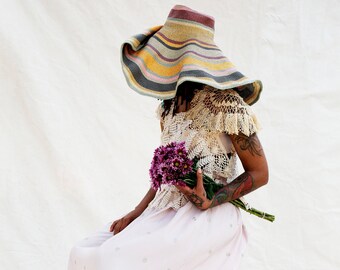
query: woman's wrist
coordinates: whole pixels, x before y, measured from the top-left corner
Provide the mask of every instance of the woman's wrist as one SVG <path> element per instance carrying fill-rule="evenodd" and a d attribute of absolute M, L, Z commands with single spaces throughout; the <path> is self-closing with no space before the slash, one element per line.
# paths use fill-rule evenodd
<path fill-rule="evenodd" d="M 139 205 L 135 207 L 134 211 L 139 214 L 140 214 L 147 208 L 144 206 L 139 206 Z"/>

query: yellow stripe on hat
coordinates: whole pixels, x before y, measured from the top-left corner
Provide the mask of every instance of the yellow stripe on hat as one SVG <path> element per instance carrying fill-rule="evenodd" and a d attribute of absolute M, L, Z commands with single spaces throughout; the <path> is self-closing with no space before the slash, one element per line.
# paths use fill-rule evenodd
<path fill-rule="evenodd" d="M 176 91 L 176 90 L 162 92 L 158 91 L 154 91 L 150 89 L 144 87 L 137 82 L 134 77 L 129 68 L 127 68 L 124 64 L 123 67 L 124 75 L 128 77 L 126 78 L 129 85 L 131 87 L 135 90 L 141 94 L 155 97 L 156 96 L 161 99 L 166 99 L 171 98 L 175 95 Z"/>
<path fill-rule="evenodd" d="M 199 56 L 189 55 L 189 54 L 177 62 L 172 65 L 171 66 L 171 62 L 167 62 L 163 60 L 157 56 L 150 53 L 149 50 L 144 50 L 134 54 L 134 56 L 139 58 L 139 59 L 143 64 L 149 70 L 153 73 L 158 75 L 162 77 L 169 77 L 174 76 L 179 73 L 184 65 L 195 65 L 199 67 L 203 67 L 207 69 L 212 71 L 216 71 L 234 68 L 235 66 L 233 63 L 229 62 L 216 63 L 199 60 Z"/>

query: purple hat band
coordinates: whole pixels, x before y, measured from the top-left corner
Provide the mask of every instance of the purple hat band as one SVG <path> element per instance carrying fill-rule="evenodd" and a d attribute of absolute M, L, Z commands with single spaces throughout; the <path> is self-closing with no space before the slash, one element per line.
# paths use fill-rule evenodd
<path fill-rule="evenodd" d="M 215 22 L 213 17 L 211 16 L 196 12 L 196 11 L 184 6 L 180 5 L 176 5 L 170 12 L 167 18 L 183 19 L 185 20 L 194 21 L 204 25 L 214 30 L 214 26 Z"/>

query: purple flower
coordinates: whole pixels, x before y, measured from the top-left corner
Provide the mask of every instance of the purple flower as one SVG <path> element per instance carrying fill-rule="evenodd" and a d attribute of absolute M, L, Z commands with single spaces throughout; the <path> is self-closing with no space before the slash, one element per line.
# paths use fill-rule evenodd
<path fill-rule="evenodd" d="M 174 157 L 171 161 L 171 164 L 170 165 L 173 170 L 180 170 L 182 167 L 183 160 L 180 158 L 175 157 L 175 159 Z"/>
<path fill-rule="evenodd" d="M 163 145 L 154 150 L 154 154 L 149 171 L 150 176 L 153 188 L 156 189 L 160 188 L 161 184 L 173 184 L 186 185 L 181 179 L 182 177 L 192 171 L 193 161 L 188 158 L 188 154 L 185 146 L 185 142 L 172 142 L 166 145 Z"/>

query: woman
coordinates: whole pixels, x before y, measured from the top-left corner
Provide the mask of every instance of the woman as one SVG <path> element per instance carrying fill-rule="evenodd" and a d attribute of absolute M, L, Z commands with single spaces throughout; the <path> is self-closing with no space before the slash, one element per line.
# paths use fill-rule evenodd
<path fill-rule="evenodd" d="M 228 202 L 251 192 L 268 182 L 268 171 L 266 159 L 257 135 L 258 127 L 256 119 L 249 106 L 257 101 L 263 85 L 259 80 L 250 80 L 237 70 L 213 42 L 214 26 L 214 18 L 177 4 L 170 12 L 164 26 L 153 27 L 144 33 L 130 38 L 122 46 L 122 67 L 129 86 L 141 94 L 155 97 L 163 100 L 156 110 L 161 126 L 161 144 L 184 141 L 190 158 L 198 158 L 198 166 L 203 169 L 197 171 L 197 185 L 192 189 L 188 187 L 164 185 L 156 192 L 151 187 L 139 204 L 128 214 L 106 225 L 92 236 L 79 241 L 72 249 L 69 259 L 68 270 L 85 269 L 89 270 L 134 269 L 237 269 L 247 242 L 247 234 L 239 209 Z M 202 180 L 203 173 L 213 178 L 216 182 L 225 184 L 211 200 L 207 199 Z M 244 172 L 238 175 L 236 168 L 237 155 L 243 164 Z"/>

